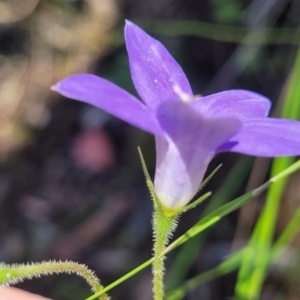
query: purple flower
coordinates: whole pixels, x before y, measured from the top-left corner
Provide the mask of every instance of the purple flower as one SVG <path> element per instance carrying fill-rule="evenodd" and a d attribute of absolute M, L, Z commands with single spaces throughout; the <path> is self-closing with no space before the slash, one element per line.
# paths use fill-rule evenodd
<path fill-rule="evenodd" d="M 125 28 L 125 38 L 130 64 L 131 76 L 136 89 L 142 101 L 107 80 L 88 74 L 80 74 L 71 76 L 56 84 L 52 89 L 68 97 L 94 105 L 135 126 L 155 135 L 157 156 L 155 178 L 154 183 L 157 195 L 166 209 L 175 210 L 179 209 L 186 205 L 196 193 L 202 180 L 208 164 L 216 153 L 227 151 L 243 153 L 251 155 L 271 157 L 276 156 L 288 156 L 300 154 L 300 123 L 296 121 L 271 118 L 267 118 L 271 103 L 267 98 L 253 92 L 242 90 L 230 90 L 204 97 L 194 97 L 188 81 L 181 68 L 161 43 L 151 37 L 132 22 L 127 21 Z"/>

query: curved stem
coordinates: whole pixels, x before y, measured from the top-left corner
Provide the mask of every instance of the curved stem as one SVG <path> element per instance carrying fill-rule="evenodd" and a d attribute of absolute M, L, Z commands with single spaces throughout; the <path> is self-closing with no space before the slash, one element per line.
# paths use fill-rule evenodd
<path fill-rule="evenodd" d="M 103 288 L 99 280 L 93 271 L 87 268 L 85 265 L 70 261 L 50 261 L 46 262 L 27 264 L 17 264 L 9 265 L 0 263 L 0 285 L 8 285 L 15 284 L 21 282 L 26 279 L 31 279 L 34 277 L 39 277 L 42 275 L 47 275 L 63 273 L 72 273 L 77 275 L 83 278 L 90 286 L 93 292 L 96 293 L 102 290 Z M 106 294 L 102 294 L 99 299 L 103 300 L 107 300 L 110 298 Z"/>

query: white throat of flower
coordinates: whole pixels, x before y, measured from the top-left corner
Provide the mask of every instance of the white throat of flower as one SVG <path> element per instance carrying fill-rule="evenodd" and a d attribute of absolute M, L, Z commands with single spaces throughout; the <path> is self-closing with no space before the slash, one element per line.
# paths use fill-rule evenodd
<path fill-rule="evenodd" d="M 173 89 L 175 93 L 179 96 L 182 101 L 182 102 L 187 103 L 189 103 L 193 101 L 193 98 L 189 97 L 191 96 L 184 92 L 183 92 L 179 86 L 175 84 L 174 86 L 173 84 Z"/>

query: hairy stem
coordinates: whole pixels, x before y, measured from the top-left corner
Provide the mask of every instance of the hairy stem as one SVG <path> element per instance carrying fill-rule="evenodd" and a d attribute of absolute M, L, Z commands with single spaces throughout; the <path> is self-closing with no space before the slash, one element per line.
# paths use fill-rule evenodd
<path fill-rule="evenodd" d="M 17 264 L 9 265 L 0 263 L 0 285 L 9 285 L 18 283 L 23 281 L 26 279 L 38 278 L 42 275 L 49 275 L 62 273 L 75 274 L 81 277 L 89 284 L 91 288 L 94 293 L 101 291 L 103 288 L 99 280 L 92 270 L 88 269 L 85 265 L 70 261 L 50 261 L 46 262 L 27 264 Z M 110 298 L 106 294 L 102 294 L 99 299 L 103 300 L 107 300 Z"/>
<path fill-rule="evenodd" d="M 163 253 L 168 242 L 169 237 L 176 226 L 176 216 L 170 216 L 166 215 L 162 208 L 156 207 L 153 217 L 153 224 L 154 246 L 154 259 L 152 271 L 153 273 L 153 281 L 154 287 L 153 285 L 154 300 L 162 300 L 164 295 L 164 285 L 163 281 L 164 277 L 164 264 L 165 256 Z"/>

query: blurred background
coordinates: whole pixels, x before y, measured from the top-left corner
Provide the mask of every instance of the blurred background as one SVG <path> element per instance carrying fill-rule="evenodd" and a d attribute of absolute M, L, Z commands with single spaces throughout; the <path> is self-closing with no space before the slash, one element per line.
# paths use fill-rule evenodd
<path fill-rule="evenodd" d="M 154 172 L 155 156 L 153 137 L 93 107 L 64 98 L 49 90 L 50 86 L 68 75 L 80 72 L 89 72 L 106 78 L 135 94 L 131 80 L 123 35 L 124 19 L 131 19 L 165 45 L 182 67 L 191 83 L 194 93 L 203 95 L 231 88 L 251 89 L 268 97 L 273 101 L 272 116 L 279 116 L 300 40 L 300 1 L 296 0 L 143 0 L 0 0 L 0 261 L 11 263 L 57 259 L 69 259 L 84 263 L 96 271 L 103 284 L 107 285 L 149 258 L 152 252 L 151 221 L 152 206 L 144 180 L 137 152 L 137 146 L 141 147 L 150 171 Z M 262 197 L 252 202 L 237 213 L 232 214 L 211 229 L 170 254 L 167 261 L 167 288 L 172 289 L 187 279 L 219 264 L 226 255 L 244 245 L 263 204 Z M 182 218 L 175 236 L 182 234 L 198 220 L 202 214 L 262 183 L 268 174 L 270 161 L 231 154 L 217 155 L 210 167 L 210 172 L 220 163 L 225 164 L 205 188 L 214 192 L 214 198 Z M 300 239 L 296 238 L 284 263 L 274 268 L 268 278 L 261 299 L 300 299 L 298 254 L 300 245 Z M 83 280 L 69 275 L 58 275 L 25 282 L 18 287 L 58 300 L 83 299 L 91 294 Z M 151 300 L 151 270 L 148 268 L 116 288 L 110 294 L 114 299 Z M 202 284 L 183 299 L 226 299 L 233 295 L 236 272 Z M 282 229 L 299 203 L 299 173 L 290 178 L 281 206 L 277 231 Z M 300 101 L 300 95 L 294 95 L 296 101 Z"/>

